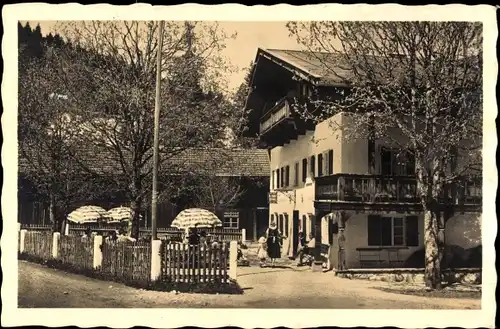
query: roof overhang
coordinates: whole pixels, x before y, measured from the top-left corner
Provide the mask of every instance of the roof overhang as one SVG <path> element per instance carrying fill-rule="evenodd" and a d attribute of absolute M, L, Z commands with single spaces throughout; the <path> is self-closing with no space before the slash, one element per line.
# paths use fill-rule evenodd
<path fill-rule="evenodd" d="M 284 68 L 300 78 L 312 84 L 317 86 L 328 87 L 348 87 L 348 84 L 336 81 L 333 81 L 329 79 L 325 79 L 320 76 L 314 75 L 301 68 L 296 66 L 282 58 L 273 54 L 265 49 L 261 48 L 258 48 L 255 60 L 256 65 L 253 71 L 250 87 L 252 88 L 254 84 L 254 81 L 257 70 L 257 64 L 260 58 L 264 58 Z"/>

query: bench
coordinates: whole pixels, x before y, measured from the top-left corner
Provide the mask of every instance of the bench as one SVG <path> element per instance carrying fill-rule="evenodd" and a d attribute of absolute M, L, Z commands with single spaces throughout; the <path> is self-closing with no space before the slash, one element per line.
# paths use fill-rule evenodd
<path fill-rule="evenodd" d="M 399 249 L 405 249 L 405 247 L 368 247 L 366 248 L 357 248 L 358 254 L 359 263 L 361 268 L 389 267 L 400 267 L 403 262 L 399 257 Z"/>

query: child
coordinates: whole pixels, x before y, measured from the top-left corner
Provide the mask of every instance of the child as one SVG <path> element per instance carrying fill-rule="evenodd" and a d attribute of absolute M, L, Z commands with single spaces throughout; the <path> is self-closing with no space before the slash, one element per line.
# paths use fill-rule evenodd
<path fill-rule="evenodd" d="M 260 266 L 263 267 L 268 256 L 267 253 L 267 240 L 265 237 L 261 237 L 258 241 L 259 246 L 258 248 L 257 255 L 260 261 Z"/>

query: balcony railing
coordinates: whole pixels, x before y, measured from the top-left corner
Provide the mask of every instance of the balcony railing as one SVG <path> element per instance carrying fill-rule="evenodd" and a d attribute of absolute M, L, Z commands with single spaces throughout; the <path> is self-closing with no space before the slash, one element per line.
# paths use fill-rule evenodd
<path fill-rule="evenodd" d="M 315 200 L 320 201 L 361 202 L 371 203 L 376 202 L 411 203 L 419 203 L 417 191 L 417 183 L 415 178 L 410 176 L 392 176 L 370 175 L 340 174 L 326 176 L 316 178 L 316 191 Z M 480 204 L 482 199 L 482 191 L 480 179 L 473 179 L 458 183 L 450 184 L 445 186 L 439 202 L 457 204 Z"/>
<path fill-rule="evenodd" d="M 277 102 L 275 106 L 274 106 L 262 117 L 260 125 L 260 133 L 262 134 L 268 130 L 283 119 L 289 117 L 291 113 L 290 111 L 290 107 L 287 101 L 286 96 Z"/>

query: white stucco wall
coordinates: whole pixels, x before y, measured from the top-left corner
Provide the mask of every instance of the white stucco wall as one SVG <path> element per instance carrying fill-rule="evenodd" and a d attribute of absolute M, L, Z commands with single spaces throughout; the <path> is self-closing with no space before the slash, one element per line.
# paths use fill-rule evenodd
<path fill-rule="evenodd" d="M 309 164 L 309 158 L 313 155 L 317 155 L 333 148 L 334 153 L 333 168 L 334 173 L 342 173 L 342 135 L 341 131 L 335 130 L 335 127 L 342 126 L 342 114 L 338 114 L 329 119 L 322 122 L 317 125 L 315 131 L 309 131 L 304 135 L 299 136 L 297 140 L 292 140 L 287 144 L 273 148 L 271 151 L 271 170 L 275 170 L 282 167 L 289 165 L 291 170 L 290 183 L 294 182 L 292 173 L 294 168 L 294 163 L 299 162 L 302 166 L 302 159 L 307 158 Z M 316 158 L 316 171 L 318 162 Z"/>
<path fill-rule="evenodd" d="M 467 249 L 477 246 L 481 243 L 481 225 L 482 221 L 480 215 L 458 215 L 449 219 L 446 224 L 445 233 L 445 240 L 447 245 L 455 245 Z M 346 262 L 348 268 L 359 268 L 359 252 L 355 249 L 368 247 L 368 214 L 358 214 L 349 218 L 346 224 L 345 232 L 346 240 Z M 423 215 L 419 215 L 419 247 L 410 247 L 399 250 L 399 260 L 404 261 L 416 251 L 423 248 L 424 244 L 424 222 Z M 395 213 L 388 213 L 387 216 L 401 216 L 401 214 Z M 382 259 L 386 259 L 387 254 L 382 252 Z"/>
<path fill-rule="evenodd" d="M 285 227 L 279 227 L 280 231 L 287 237 L 283 242 L 282 255 L 285 256 L 289 255 L 292 256 L 291 241 L 293 241 L 292 228 L 293 230 L 293 210 L 299 210 L 299 220 L 304 215 L 308 216 L 306 222 L 307 228 L 307 232 L 311 232 L 312 219 L 308 214 L 314 214 L 314 182 L 311 182 L 311 184 L 297 188 L 294 197 L 293 192 L 278 192 L 277 197 L 277 203 L 270 203 L 269 207 L 270 209 L 270 215 L 274 215 L 276 221 L 280 226 L 279 215 L 288 214 L 288 231 L 285 230 Z"/>
<path fill-rule="evenodd" d="M 279 214 L 288 214 L 289 221 L 288 232 L 283 232 L 288 238 L 283 241 L 282 256 L 291 255 L 292 228 L 293 210 L 299 210 L 299 219 L 306 215 L 306 232 L 311 232 L 313 224 L 310 214 L 314 214 L 314 192 L 315 188 L 313 180 L 307 187 L 302 181 L 302 159 L 307 158 L 309 170 L 311 156 L 315 156 L 316 172 L 318 163 L 317 155 L 333 148 L 333 169 L 334 173 L 342 173 L 342 136 L 341 131 L 334 129 L 342 125 L 342 114 L 339 114 L 317 125 L 315 131 L 308 131 L 305 135 L 299 136 L 297 140 L 293 140 L 289 143 L 282 146 L 276 147 L 271 150 L 271 173 L 276 170 L 286 166 L 290 166 L 290 185 L 293 185 L 294 175 L 295 163 L 299 161 L 299 185 L 295 187 L 289 186 L 296 191 L 295 201 L 292 200 L 283 193 L 278 191 L 277 198 L 277 203 L 269 205 L 270 211 L 270 218 L 274 213 L 274 219 L 279 223 Z M 276 177 L 273 182 L 276 184 Z M 272 186 L 270 190 L 274 190 Z M 285 230 L 280 227 L 280 230 Z"/>

